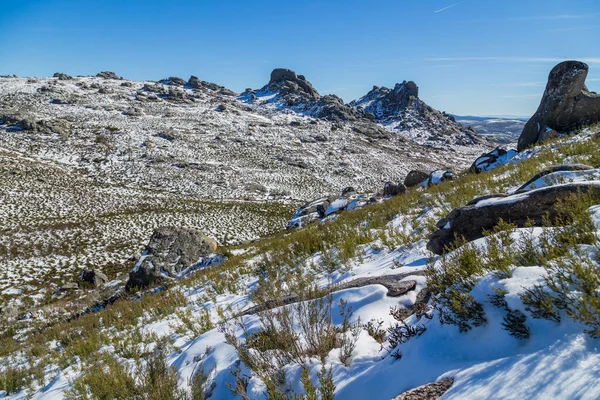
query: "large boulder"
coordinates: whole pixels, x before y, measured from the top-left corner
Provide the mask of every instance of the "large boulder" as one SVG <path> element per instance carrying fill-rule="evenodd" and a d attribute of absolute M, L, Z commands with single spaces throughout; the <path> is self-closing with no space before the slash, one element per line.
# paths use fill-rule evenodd
<path fill-rule="evenodd" d="M 566 61 L 554 66 L 549 75 L 547 85 L 540 104 L 536 112 L 530 119 L 525 126 L 518 141 L 518 150 L 520 151 L 549 137 L 556 134 L 552 132 L 563 132 L 600 121 L 600 96 L 588 90 L 584 83 L 588 72 L 588 65 L 578 61 Z"/>
<path fill-rule="evenodd" d="M 127 288 L 146 287 L 161 280 L 165 277 L 174 277 L 178 276 L 187 269 L 193 266 L 204 257 L 206 257 L 215 252 L 217 245 L 216 241 L 210 238 L 197 229 L 168 227 L 162 227 L 155 230 L 142 255 L 130 272 L 128 281 L 126 285 Z"/>
<path fill-rule="evenodd" d="M 418 185 L 422 183 L 429 178 L 430 174 L 426 172 L 419 170 L 411 170 L 406 177 L 404 181 L 404 185 L 407 187 L 413 187 Z"/>
<path fill-rule="evenodd" d="M 547 187 L 529 191 L 525 193 L 510 195 L 496 195 L 478 199 L 465 206 L 459 207 L 453 210 L 444 218 L 437 223 L 438 230 L 431 235 L 426 247 L 435 254 L 441 254 L 451 247 L 457 237 L 464 237 L 468 242 L 483 237 L 484 231 L 492 230 L 501 219 L 508 223 L 512 223 L 523 228 L 528 222 L 532 222 L 535 226 L 541 226 L 546 215 L 553 219 L 558 216 L 557 203 L 577 193 L 592 193 L 600 196 L 600 184 L 593 182 L 581 182 Z"/>

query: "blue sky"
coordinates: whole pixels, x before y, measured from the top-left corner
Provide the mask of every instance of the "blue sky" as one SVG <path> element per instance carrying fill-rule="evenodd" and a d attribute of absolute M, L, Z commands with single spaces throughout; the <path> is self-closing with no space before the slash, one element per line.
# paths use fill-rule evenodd
<path fill-rule="evenodd" d="M 217 1 L 37 0 L 0 0 L 0 74 L 16 74 L 20 76 L 49 76 L 58 71 L 79 75 L 94 74 L 101 70 L 112 70 L 127 78 L 156 80 L 169 76 L 188 78 L 192 74 L 238 91 L 247 87 L 258 88 L 267 82 L 271 70 L 276 67 L 290 68 L 306 76 L 321 94 L 334 93 L 349 101 L 366 93 L 374 85 L 392 86 L 403 80 L 414 80 L 420 86 L 420 98 L 436 108 L 457 114 L 530 116 L 537 108 L 549 70 L 563 59 L 579 59 L 589 63 L 588 88 L 600 92 L 600 0 L 403 0 L 319 1 L 225 0 Z"/>

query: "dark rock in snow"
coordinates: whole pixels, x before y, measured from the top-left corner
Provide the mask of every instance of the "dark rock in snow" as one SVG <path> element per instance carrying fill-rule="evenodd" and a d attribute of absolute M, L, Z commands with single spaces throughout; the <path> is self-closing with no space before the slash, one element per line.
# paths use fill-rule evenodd
<path fill-rule="evenodd" d="M 556 134 L 552 130 L 559 132 L 569 131 L 579 127 L 600 121 L 600 96 L 587 90 L 585 83 L 589 68 L 587 64 L 577 61 L 566 61 L 557 65 L 551 70 L 541 102 L 536 112 L 526 124 L 518 140 L 518 151 L 540 142 Z"/>
<path fill-rule="evenodd" d="M 406 192 L 406 187 L 405 185 L 401 183 L 395 184 L 390 182 L 386 182 L 384 186 L 383 192 L 383 196 L 386 197 L 392 197 Z"/>
<path fill-rule="evenodd" d="M 479 198 L 477 202 L 471 202 L 465 206 L 459 207 L 451 211 L 446 218 L 446 224 L 430 236 L 427 248 L 436 254 L 441 254 L 454 242 L 456 237 L 464 237 L 468 242 L 482 237 L 484 231 L 493 229 L 498 223 L 500 219 L 521 227 L 525 226 L 528 221 L 532 221 L 535 226 L 541 226 L 547 214 L 552 220 L 558 216 L 556 205 L 570 196 L 579 193 L 592 193 L 600 196 L 600 184 L 594 183 L 573 183 L 557 186 L 552 186 L 534 190 L 521 194 L 510 195 L 496 200 L 488 197 L 487 199 Z"/>
<path fill-rule="evenodd" d="M 427 180 L 427 185 L 428 187 L 442 182 L 449 181 L 453 180 L 453 172 L 449 170 L 437 170 L 430 173 Z"/>
<path fill-rule="evenodd" d="M 404 181 L 404 185 L 407 187 L 412 187 L 416 186 L 420 184 L 429 178 L 430 174 L 426 172 L 419 170 L 413 170 L 409 172 Z"/>
<path fill-rule="evenodd" d="M 216 241 L 208 237 L 199 230 L 188 228 L 161 227 L 155 230 L 144 252 L 131 271 L 126 288 L 147 287 L 161 280 L 166 276 L 173 277 L 196 264 L 202 257 L 206 257 L 215 252 L 217 245 Z"/>
<path fill-rule="evenodd" d="M 454 378 L 444 378 L 439 381 L 423 385 L 416 388 L 410 390 L 394 398 L 393 400 L 436 400 L 443 396 L 450 388 L 454 382 Z"/>
<path fill-rule="evenodd" d="M 593 167 L 581 164 L 571 164 L 569 165 L 562 165 L 552 166 L 541 171 L 525 183 L 518 188 L 514 193 L 521 193 L 526 191 L 525 188 L 530 185 L 530 184 L 547 175 L 555 172 L 568 171 L 581 171 L 593 169 Z"/>
<path fill-rule="evenodd" d="M 484 153 L 474 161 L 470 167 L 469 171 L 473 173 L 478 173 L 486 171 L 493 168 L 499 160 L 506 159 L 506 161 L 512 158 L 516 154 L 515 150 L 507 150 L 498 146 L 497 148 L 488 153 Z"/>

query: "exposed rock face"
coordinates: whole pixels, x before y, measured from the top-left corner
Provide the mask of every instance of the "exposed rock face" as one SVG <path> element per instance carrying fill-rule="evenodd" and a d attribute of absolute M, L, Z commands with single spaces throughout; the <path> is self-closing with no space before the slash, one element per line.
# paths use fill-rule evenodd
<path fill-rule="evenodd" d="M 267 86 L 270 90 L 278 90 L 283 94 L 301 94 L 311 99 L 316 100 L 320 97 L 319 93 L 313 88 L 311 83 L 307 81 L 303 75 L 298 75 L 292 70 L 281 68 L 275 68 L 270 75 L 270 80 Z"/>
<path fill-rule="evenodd" d="M 297 112 L 301 112 L 316 118 L 339 122 L 342 121 L 353 121 L 361 118 L 365 118 L 365 113 L 350 106 L 344 103 L 342 99 L 334 95 L 321 96 L 308 80 L 302 75 L 298 75 L 292 70 L 281 68 L 277 68 L 272 71 L 268 84 L 259 90 L 247 89 L 241 96 L 249 102 L 253 102 L 263 96 L 269 96 L 267 102 L 279 104 L 283 108 L 290 108 Z M 276 94 L 273 98 L 272 94 Z"/>
<path fill-rule="evenodd" d="M 192 75 L 189 79 L 186 85 L 189 88 L 200 90 L 208 90 L 216 92 L 223 95 L 232 96 L 236 96 L 236 93 L 220 85 L 210 82 L 200 80 L 197 76 Z"/>
<path fill-rule="evenodd" d="M 454 382 L 454 378 L 444 378 L 439 381 L 420 386 L 416 388 L 410 390 L 394 398 L 393 400 L 434 400 L 438 399 L 444 395 L 444 393 L 448 391 Z"/>
<path fill-rule="evenodd" d="M 83 270 L 80 279 L 83 282 L 91 283 L 95 287 L 99 287 L 103 285 L 109 281 L 108 277 L 101 271 L 92 269 L 93 270 Z"/>
<path fill-rule="evenodd" d="M 428 179 L 430 175 L 429 173 L 419 170 L 413 170 L 409 172 L 404 181 L 404 185 L 407 187 L 413 187 L 418 185 Z"/>
<path fill-rule="evenodd" d="M 122 80 L 123 78 L 118 76 L 115 72 L 107 71 L 102 71 L 95 76 L 106 79 Z"/>
<path fill-rule="evenodd" d="M 169 78 L 161 80 L 158 82 L 166 85 L 185 86 L 187 82 L 183 79 L 178 77 L 169 77 Z"/>
<path fill-rule="evenodd" d="M 310 109 L 309 114 L 316 118 L 325 119 L 332 121 L 346 121 L 364 117 L 364 112 L 357 111 L 356 109 L 347 106 L 342 99 L 335 95 L 327 95 L 320 98 Z"/>
<path fill-rule="evenodd" d="M 384 87 L 380 87 L 374 86 L 373 89 L 360 99 L 352 102 L 349 104 L 362 108 L 366 111 L 374 115 L 377 120 L 384 120 L 390 117 L 394 117 L 401 113 L 412 103 L 418 100 L 418 87 L 414 81 L 403 81 L 402 83 L 398 83 L 391 89 Z"/>
<path fill-rule="evenodd" d="M 464 237 L 468 242 L 483 237 L 483 231 L 493 229 L 498 223 L 500 219 L 523 228 L 530 219 L 537 226 L 541 226 L 544 217 L 548 214 L 551 219 L 558 217 L 556 206 L 558 202 L 578 193 L 592 193 L 600 196 L 600 185 L 596 183 L 574 183 L 547 187 L 520 194 L 506 196 L 502 195 L 478 199 L 478 202 L 472 202 L 468 205 L 456 208 L 436 224 L 439 229 L 430 236 L 427 248 L 435 254 L 441 254 L 454 242 L 456 237 Z"/>
<path fill-rule="evenodd" d="M 588 71 L 588 65 L 578 61 L 565 61 L 555 66 L 550 72 L 547 85 L 540 104 L 536 112 L 526 124 L 518 141 L 518 150 L 520 151 L 549 137 L 555 135 L 552 131 L 564 132 L 585 125 L 600 121 L 600 96 L 593 92 L 589 92 L 585 84 Z"/>
<path fill-rule="evenodd" d="M 198 230 L 187 228 L 162 227 L 155 230 L 142 256 L 130 272 L 129 279 L 126 285 L 127 288 L 146 287 L 162 279 L 164 275 L 171 277 L 177 276 L 184 270 L 193 266 L 203 257 L 210 256 L 217 248 L 216 241 L 208 237 Z"/>

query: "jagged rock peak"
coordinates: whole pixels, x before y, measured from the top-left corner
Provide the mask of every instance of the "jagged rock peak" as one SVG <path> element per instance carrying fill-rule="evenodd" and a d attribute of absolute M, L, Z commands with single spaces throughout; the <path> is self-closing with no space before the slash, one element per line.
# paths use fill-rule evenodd
<path fill-rule="evenodd" d="M 403 81 L 402 83 L 398 83 L 391 89 L 383 86 L 381 87 L 376 86 L 364 96 L 357 100 L 351 102 L 350 105 L 362 109 L 367 112 L 374 114 L 378 119 L 382 119 L 399 114 L 413 102 L 418 100 L 418 87 L 414 81 Z"/>
<path fill-rule="evenodd" d="M 302 75 L 297 75 L 293 70 L 281 68 L 276 68 L 271 72 L 269 84 L 267 84 L 267 88 L 272 91 L 276 90 L 283 91 L 286 93 L 293 93 L 302 95 L 308 97 L 312 100 L 318 100 L 320 97 L 319 93 L 315 90 L 310 82 Z"/>

